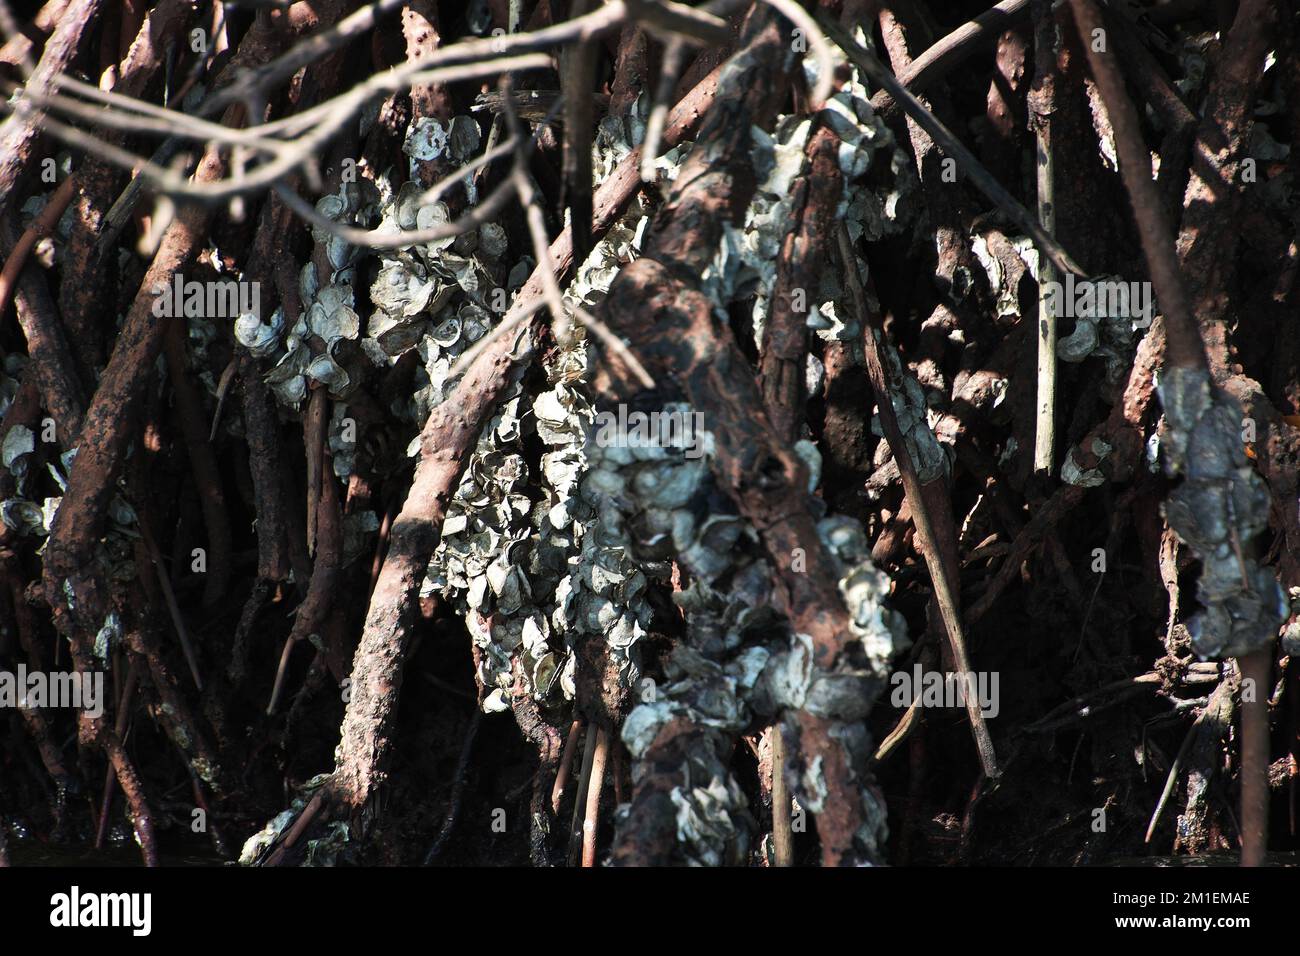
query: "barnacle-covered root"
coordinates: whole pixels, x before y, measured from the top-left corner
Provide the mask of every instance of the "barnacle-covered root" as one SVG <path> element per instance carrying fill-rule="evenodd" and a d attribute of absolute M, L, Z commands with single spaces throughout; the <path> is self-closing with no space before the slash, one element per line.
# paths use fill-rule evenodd
<path fill-rule="evenodd" d="M 624 531 L 631 550 L 648 568 L 676 561 L 686 583 L 673 597 L 685 615 L 686 634 L 665 662 L 663 684 L 642 681 L 641 703 L 628 715 L 621 736 L 635 760 L 636 795 L 622 820 L 617 844 L 624 859 L 646 852 L 644 841 L 661 825 L 648 817 L 672 809 L 676 830 L 669 861 L 714 865 L 738 860 L 752 843 L 754 824 L 728 770 L 731 747 L 742 733 L 771 721 L 777 714 L 806 711 L 848 756 L 841 771 L 868 801 L 862 768 L 870 747 L 862 722 L 880 688 L 887 661 L 905 640 L 901 619 L 882 604 L 889 580 L 869 564 L 863 530 L 849 518 L 829 518 L 818 529 L 834 561 L 856 642 L 829 671 L 816 666 L 810 637 L 792 631 L 789 621 L 776 611 L 772 577 L 758 534 L 719 490 L 708 468 L 714 437 L 699 429 L 677 447 L 657 440 L 603 443 L 598 431 L 589 446 L 591 484 L 604 489 L 597 502 L 606 527 Z M 818 814 L 826 809 L 827 782 L 821 756 L 809 755 L 806 768 L 790 781 L 798 800 Z M 864 859 L 872 858 L 883 834 L 877 827 L 884 817 L 878 811 L 858 839 Z M 673 402 L 650 414 L 662 421 L 697 421 L 687 404 Z"/>
<path fill-rule="evenodd" d="M 1242 656 L 1269 646 L 1289 613 L 1287 597 L 1273 574 L 1256 561 L 1252 548 L 1254 538 L 1267 527 L 1270 498 L 1265 484 L 1246 459 L 1242 437 L 1243 410 L 1235 400 L 1213 387 L 1207 370 L 1174 366 L 1165 368 L 1157 385 L 1167 424 L 1163 436 L 1167 471 L 1183 475 L 1183 482 L 1170 493 L 1164 510 L 1170 526 L 1200 556 L 1203 565 L 1196 592 L 1203 606 L 1188 622 L 1193 648 L 1202 658 Z"/>

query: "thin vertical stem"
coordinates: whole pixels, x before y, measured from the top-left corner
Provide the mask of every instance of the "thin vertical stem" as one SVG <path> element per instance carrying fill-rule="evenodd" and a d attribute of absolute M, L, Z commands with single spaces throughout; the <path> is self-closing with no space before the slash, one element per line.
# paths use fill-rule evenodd
<path fill-rule="evenodd" d="M 584 813 L 584 806 L 594 759 L 598 734 L 594 732 L 594 728 L 589 724 L 586 735 L 583 762 L 578 778 L 574 805 L 572 813 L 570 831 L 569 864 L 574 865 L 578 862 L 582 839 L 582 822 L 585 818 Z"/>
<path fill-rule="evenodd" d="M 588 868 L 595 866 L 600 804 L 609 747 L 609 733 L 603 728 L 598 728 L 596 732 L 596 742 L 594 755 L 591 765 L 583 828 L 582 866 Z"/>
<path fill-rule="evenodd" d="M 1244 681 L 1253 681 L 1254 690 L 1253 699 L 1242 699 L 1241 788 L 1241 821 L 1243 840 L 1240 864 L 1246 868 L 1264 865 L 1268 838 L 1269 787 L 1267 768 L 1269 764 L 1269 731 L 1268 714 L 1273 654 L 1270 646 L 1238 659 Z"/>
<path fill-rule="evenodd" d="M 1049 4 L 1039 4 L 1035 19 L 1035 57 L 1037 74 L 1034 91 L 1030 98 L 1035 138 L 1037 193 L 1037 212 L 1040 224 L 1047 235 L 1055 236 L 1054 164 L 1051 122 L 1055 89 L 1055 21 Z M 1050 258 L 1044 256 L 1039 258 L 1038 281 L 1037 367 L 1037 394 L 1035 418 L 1035 441 L 1033 465 L 1035 472 L 1050 474 L 1054 465 L 1055 403 L 1057 375 L 1057 317 L 1052 308 L 1051 287 L 1059 276 Z"/>
<path fill-rule="evenodd" d="M 776 867 L 788 867 L 793 865 L 793 838 L 791 812 L 791 796 L 784 776 L 785 748 L 781 726 L 778 722 L 767 729 L 770 743 L 772 774 L 771 794 L 773 827 L 774 861 Z"/>

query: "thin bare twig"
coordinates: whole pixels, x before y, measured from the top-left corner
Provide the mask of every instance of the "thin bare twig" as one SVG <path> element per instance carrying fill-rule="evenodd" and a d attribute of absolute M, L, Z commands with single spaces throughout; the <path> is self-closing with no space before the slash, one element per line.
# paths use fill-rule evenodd
<path fill-rule="evenodd" d="M 198 690 L 202 691 L 204 685 L 198 668 L 196 656 L 191 642 L 172 587 L 169 573 L 163 562 L 161 554 L 149 528 L 147 520 L 138 520 L 137 524 L 146 549 L 155 568 L 158 581 L 161 589 L 189 670 Z"/>
<path fill-rule="evenodd" d="M 567 345 L 571 337 L 571 320 L 565 305 L 562 292 L 555 277 L 555 263 L 551 254 L 540 202 L 527 171 L 527 154 L 524 148 L 525 138 L 522 134 L 507 84 L 503 84 L 503 110 L 511 129 L 512 138 L 518 145 L 511 178 L 523 204 L 541 279 L 544 301 L 552 316 L 554 334 L 557 341 Z M 616 355 L 647 389 L 654 388 L 654 380 L 623 341 L 598 319 L 586 312 L 581 306 L 575 305 L 572 312 L 587 328 L 595 333 L 603 345 Z M 474 346 L 481 351 L 487 340 L 504 334 L 508 323 L 504 321 Z M 471 361 L 473 348 L 462 355 L 452 370 L 452 376 Z"/>
<path fill-rule="evenodd" d="M 724 45 L 730 38 L 730 31 L 725 21 L 707 10 L 668 0 L 628 0 L 628 8 L 632 17 L 641 23 L 647 31 L 667 38 L 668 42 L 676 41 L 696 46 Z"/>
<path fill-rule="evenodd" d="M 564 742 L 556 777 L 553 786 L 550 799 L 551 811 L 557 815 L 567 786 L 576 746 L 582 731 L 583 725 L 581 718 L 574 718 Z"/>
<path fill-rule="evenodd" d="M 668 112 L 672 95 L 685 59 L 685 44 L 675 37 L 666 44 L 661 61 L 660 74 L 655 91 L 653 104 L 647 121 L 641 156 L 641 177 L 644 183 L 652 183 L 658 179 L 656 164 L 660 151 L 663 128 Z"/>
<path fill-rule="evenodd" d="M 0 314 L 4 311 L 18 282 L 18 278 L 32 250 L 41 239 L 53 232 L 72 198 L 76 185 L 74 177 L 70 176 L 63 181 L 42 210 L 23 233 L 9 254 L 0 273 Z"/>
<path fill-rule="evenodd" d="M 893 405 L 892 395 L 902 391 L 902 383 L 892 382 L 889 364 L 880 358 L 874 323 L 867 322 L 868 306 L 847 227 L 842 222 L 837 231 L 838 248 L 854 306 L 863 321 L 865 350 L 870 379 L 876 394 L 876 403 L 887 440 L 897 462 L 923 554 L 927 564 L 955 663 L 960 673 L 969 675 L 972 670 L 965 642 L 959 607 L 958 572 L 949 556 L 955 553 L 955 542 L 939 542 L 920 479 L 903 437 Z M 975 695 L 967 693 L 964 698 L 973 736 L 986 778 L 996 779 L 999 775 L 993 744 Z"/>
<path fill-rule="evenodd" d="M 831 45 L 815 19 L 794 0 L 763 0 L 795 25 L 804 35 L 818 63 L 818 71 L 817 82 L 812 94 L 812 109 L 818 109 L 830 98 L 834 88 L 835 60 Z"/>
<path fill-rule="evenodd" d="M 273 159 L 241 174 L 209 182 L 192 182 L 183 171 L 165 168 L 76 128 L 46 116 L 42 121 L 46 132 L 146 178 L 162 193 L 209 203 L 218 203 L 277 184 L 300 167 L 310 166 L 324 145 L 372 98 L 403 88 L 393 72 L 377 75 L 370 80 L 322 105 L 297 115 L 295 121 L 302 124 L 309 115 L 312 124 Z M 504 71 L 521 71 L 549 68 L 550 59 L 541 53 L 411 72 L 403 77 L 408 85 L 448 83 L 494 75 Z"/>

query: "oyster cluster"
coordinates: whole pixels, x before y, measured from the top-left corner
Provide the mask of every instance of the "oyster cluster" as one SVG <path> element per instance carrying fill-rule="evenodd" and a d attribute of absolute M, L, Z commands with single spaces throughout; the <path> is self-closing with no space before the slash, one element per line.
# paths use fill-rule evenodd
<path fill-rule="evenodd" d="M 491 221 L 463 234 L 401 248 L 370 253 L 324 227 L 312 228 L 318 252 L 299 272 L 300 313 L 289 328 L 281 306 L 265 322 L 255 313 L 238 316 L 234 336 L 254 357 L 275 361 L 265 380 L 284 407 L 298 409 L 312 387 L 325 387 L 335 401 L 327 435 L 334 472 L 342 479 L 354 472 L 357 449 L 355 427 L 348 428 L 347 398 L 372 370 L 388 368 L 412 349 L 420 359 L 412 391 L 394 400 L 389 412 L 418 429 L 446 395 L 450 370 L 461 354 L 487 333 L 509 305 L 509 293 L 524 282 L 533 264 L 526 258 L 507 269 L 508 242 L 503 228 Z M 409 129 L 403 148 L 409 159 L 411 179 L 395 189 L 388 175 L 355 179 L 317 201 L 316 211 L 330 222 L 392 234 L 435 227 L 453 220 L 450 201 L 432 197 L 416 177 L 424 163 L 461 166 L 481 150 L 477 120 L 458 115 L 447 122 L 421 117 Z M 518 505 L 527 470 L 509 471 L 515 460 L 494 447 L 473 471 L 485 487 L 505 483 L 504 500 Z M 345 563 L 362 553 L 380 523 L 372 511 L 344 516 Z M 515 415 L 521 392 L 516 385 L 513 402 L 491 431 L 499 437 L 520 427 Z M 449 191 L 471 206 L 479 199 L 473 178 L 468 176 Z M 356 289 L 361 264 L 378 265 L 368 290 Z M 368 296 L 372 311 L 364 323 L 357 309 Z M 500 475 L 487 476 L 489 467 L 505 465 Z M 418 437 L 406 451 L 418 454 Z M 518 536 L 517 526 L 503 529 Z"/>
<path fill-rule="evenodd" d="M 242 846 L 238 861 L 241 866 L 259 865 L 265 862 L 320 789 L 327 784 L 330 778 L 329 774 L 320 774 L 307 781 L 294 798 L 290 807 L 277 815 L 260 830 L 249 837 Z M 356 863 L 356 846 L 351 842 L 349 828 L 344 821 L 334 821 L 323 827 L 323 835 L 306 841 L 303 866 L 335 866 L 341 862 Z"/>
<path fill-rule="evenodd" d="M 522 435 L 523 391 L 517 379 L 501 406 L 485 428 L 446 512 L 440 543 L 430 561 L 422 594 L 441 593 L 465 613 L 473 642 L 480 652 L 477 678 L 488 691 L 483 706 L 488 713 L 509 709 L 513 657 L 523 655 L 524 673 L 538 695 L 545 697 L 556 679 L 555 663 L 547 648 L 544 611 L 535 605 L 533 585 L 525 571 L 531 546 L 533 502 L 528 493 L 531 476 L 523 454 Z M 546 588 L 537 588 L 538 600 L 545 600 Z"/>
<path fill-rule="evenodd" d="M 584 642 L 594 641 L 604 646 L 621 689 L 633 688 L 641 674 L 637 644 L 649 628 L 650 610 L 644 596 L 648 578 L 630 553 L 620 527 L 608 525 L 598 505 L 606 491 L 591 468 L 586 438 L 594 416 L 590 393 L 582 381 L 560 382 L 539 397 L 534 406 L 539 434 L 548 447 L 541 464 L 548 495 L 547 509 L 538 522 L 537 571 L 559 572 L 552 623 L 566 643 L 565 693 L 572 697 L 576 654 Z M 570 364 L 586 373 L 586 343 L 580 343 L 568 356 Z"/>
<path fill-rule="evenodd" d="M 296 409 L 306 397 L 312 381 L 328 389 L 332 398 L 343 399 L 350 394 L 363 375 L 365 357 L 357 344 L 362 330 L 353 287 L 360 250 L 329 230 L 317 226 L 312 232 L 318 246 L 324 250 L 321 269 L 328 271 L 328 275 L 319 275 L 317 261 L 307 261 L 299 272 L 299 291 L 302 310 L 282 343 L 284 351 L 266 380 L 280 402 Z M 376 211 L 376 189 L 366 180 L 341 184 L 337 193 L 324 196 L 315 204 L 318 212 L 330 221 L 351 226 L 366 225 Z M 259 357 L 274 351 L 284 323 L 282 307 L 272 315 L 269 327 L 242 315 L 236 325 L 236 338 Z"/>
<path fill-rule="evenodd" d="M 530 400 L 518 383 L 482 435 L 448 509 L 438 549 L 431 560 L 422 593 L 438 593 L 464 607 L 480 657 L 479 678 L 488 690 L 483 705 L 487 712 L 508 709 L 516 659 L 527 691 L 538 701 L 555 706 L 576 695 L 576 651 L 585 641 L 600 641 L 617 668 L 617 680 L 623 689 L 634 687 L 640 672 L 636 645 L 648 628 L 650 612 L 644 596 L 646 578 L 617 531 L 604 525 L 595 503 L 601 492 L 592 479 L 586 446 L 593 417 L 586 342 L 581 339 L 556 353 L 547 365 L 548 386 Z M 582 263 L 564 295 L 567 305 L 596 308 L 620 269 L 636 256 L 649 211 L 639 198 Z M 644 134 L 644 102 L 624 117 L 604 117 L 593 146 L 594 177 L 600 181 L 632 150 Z M 432 390 L 441 390 L 459 341 L 439 346 L 436 329 L 421 342 Z M 544 447 L 538 462 L 531 467 L 524 454 L 524 438 L 531 428 Z M 680 146 L 660 158 L 666 177 L 675 176 L 687 149 Z"/>
<path fill-rule="evenodd" d="M 493 221 L 454 237 L 447 237 L 402 250 L 380 252 L 378 273 L 369 291 L 373 308 L 363 346 L 375 365 L 390 365 L 412 347 L 421 359 L 416 389 L 406 406 L 393 411 L 421 425 L 432 408 L 445 400 L 450 370 L 462 353 L 486 333 L 509 306 L 509 296 L 525 282 L 534 265 L 527 256 L 510 266 L 506 260 L 509 245 L 504 229 Z M 403 149 L 409 158 L 411 177 L 382 207 L 381 231 L 425 230 L 453 220 L 452 206 L 442 199 L 429 200 L 417 176 L 421 166 L 430 162 L 461 166 L 480 151 L 478 122 L 469 116 L 456 116 L 445 124 L 433 118 L 419 118 L 409 130 Z M 472 175 L 461 180 L 467 206 L 479 201 Z"/>
<path fill-rule="evenodd" d="M 47 535 L 60 498 L 46 498 L 39 502 L 31 498 L 28 487 L 36 443 L 36 433 L 26 425 L 14 424 L 0 438 L 0 464 L 14 480 L 14 495 L 0 503 L 0 518 L 6 527 L 22 535 Z M 0 419 L 9 410 L 19 390 L 19 382 L 28 361 L 26 357 L 16 353 L 6 355 L 0 368 Z"/>
<path fill-rule="evenodd" d="M 743 793 L 728 768 L 732 742 L 753 719 L 746 702 L 767 658 L 760 644 L 763 629 L 780 625 L 771 608 L 771 581 L 757 553 L 757 537 L 712 482 L 706 456 L 688 460 L 685 450 L 647 443 L 601 443 L 594 434 L 587 448 L 592 467 L 584 482 L 584 494 L 596 508 L 603 533 L 609 540 L 625 542 L 633 557 L 664 584 L 675 557 L 690 577 L 690 585 L 673 598 L 686 614 L 687 635 L 664 664 L 664 685 L 644 684 L 640 689 L 640 704 L 630 711 L 621 735 L 635 761 L 634 782 L 648 772 L 647 753 L 661 728 L 673 718 L 686 718 L 696 732 L 670 796 L 677 808 L 678 836 L 685 862 L 711 866 L 742 861 L 752 827 Z M 661 412 L 681 417 L 692 414 L 685 404 L 669 404 Z M 697 434 L 694 439 L 707 447 L 711 436 Z"/>
<path fill-rule="evenodd" d="M 391 410 L 418 426 L 445 396 L 448 374 L 457 357 L 487 332 L 509 305 L 508 293 L 524 282 L 533 264 L 527 258 L 507 269 L 508 242 L 502 226 L 491 222 L 464 233 L 399 249 L 368 253 L 326 228 L 313 227 L 313 236 L 323 255 L 303 265 L 298 279 L 302 310 L 290 327 L 281 307 L 264 322 L 258 315 L 241 315 L 235 324 L 235 338 L 256 357 L 276 360 L 266 380 L 282 404 L 297 409 L 314 382 L 327 388 L 332 398 L 345 399 L 371 368 L 387 368 L 408 351 L 416 349 L 422 361 L 415 393 Z M 335 223 L 393 233 L 434 228 L 454 219 L 451 202 L 429 197 L 427 188 L 414 177 L 395 189 L 386 175 L 372 181 L 362 176 L 317 201 L 317 213 Z M 403 147 L 415 176 L 421 164 L 438 161 L 460 166 L 480 151 L 478 122 L 468 116 L 456 116 L 446 123 L 422 117 L 409 130 Z M 372 313 L 362 324 L 355 287 L 360 262 L 374 256 L 379 268 L 368 290 Z M 479 199 L 472 175 L 456 185 L 470 207 Z"/>
<path fill-rule="evenodd" d="M 15 479 L 15 495 L 0 504 L 0 518 L 8 528 L 22 535 L 47 536 L 61 497 L 46 497 L 39 503 L 27 497 L 31 466 L 36 445 L 36 434 L 25 425 L 16 424 L 6 432 L 0 445 L 0 463 Z M 62 472 L 51 463 L 47 466 L 62 488 L 65 484 L 63 476 L 71 459 L 69 455 Z"/>
<path fill-rule="evenodd" d="M 584 446 L 593 415 L 590 396 L 580 378 L 586 369 L 586 343 L 581 341 L 552 360 L 550 387 L 534 398 L 530 408 L 518 383 L 483 434 L 448 509 L 439 545 L 429 565 L 423 593 L 439 593 L 466 609 L 474 642 L 481 650 L 478 677 L 489 690 L 483 706 L 488 713 L 508 708 L 516 658 L 527 690 L 539 701 L 554 705 L 575 697 L 575 653 L 581 641 L 603 641 L 617 666 L 621 685 L 631 688 L 640 674 L 635 644 L 646 633 L 650 612 L 643 596 L 647 577 L 629 555 L 618 528 L 609 529 L 596 507 L 601 491 Z M 524 420 L 530 418 L 545 449 L 534 474 L 523 454 Z"/>
<path fill-rule="evenodd" d="M 59 489 L 60 495 L 34 498 L 33 486 L 41 473 L 32 466 L 40 457 L 37 452 L 38 435 L 24 424 L 15 424 L 8 429 L 0 440 L 0 463 L 14 480 L 13 495 L 0 503 L 0 520 L 10 530 L 24 536 L 47 537 L 67 486 L 67 479 L 77 452 L 75 448 L 62 452 L 56 460 L 45 461 L 45 471 Z M 95 558 L 107 580 L 128 581 L 135 577 L 134 542 L 138 536 L 135 511 L 122 495 L 114 494 L 109 502 L 107 513 L 109 520 Z M 17 391 L 17 378 L 26 363 L 25 356 L 11 355 L 4 359 L 0 373 L 0 418 L 7 410 Z M 37 553 L 44 551 L 43 542 Z"/>
<path fill-rule="evenodd" d="M 1117 275 L 1102 274 L 1085 280 L 1067 276 L 1064 283 L 1059 282 L 1048 298 L 1058 317 L 1074 311 L 1072 332 L 1057 339 L 1056 352 L 1060 361 L 1077 364 L 1093 356 L 1104 361 L 1105 367 L 1104 389 L 1114 401 L 1116 389 L 1122 387 L 1132 360 L 1135 331 L 1149 326 L 1152 319 L 1150 304 L 1135 301 L 1128 292 L 1137 285 Z M 974 236 L 971 249 L 983 267 L 995 300 L 995 314 L 1000 317 L 1021 315 L 1018 289 L 1020 273 L 1008 276 L 984 236 Z M 1039 251 L 1028 237 L 1018 237 L 1009 240 L 1017 256 L 1037 283 L 1042 281 Z M 1075 305 L 1076 292 L 1083 294 L 1079 304 Z"/>
<path fill-rule="evenodd" d="M 1117 382 L 1131 363 L 1133 320 L 1146 318 L 1131 310 L 1120 309 L 1109 315 L 1103 306 L 1095 316 L 1075 316 L 1075 326 L 1071 334 L 1057 341 L 1057 355 L 1062 361 L 1076 363 L 1094 355 L 1105 360 L 1107 380 Z M 1119 276 L 1102 276 L 1093 281 L 1099 283 L 1127 283 Z"/>
<path fill-rule="evenodd" d="M 18 424 L 9 428 L 0 438 L 0 463 L 14 480 L 13 496 L 0 503 L 0 519 L 7 528 L 21 535 L 47 537 L 62 495 L 34 498 L 31 485 L 39 472 L 33 472 L 38 438 L 36 433 L 26 425 Z M 119 494 L 114 496 L 109 505 L 110 528 L 100 559 L 115 580 L 128 580 L 134 575 L 133 550 L 129 541 L 122 539 L 121 532 L 135 522 L 134 512 Z M 70 204 L 61 216 L 53 234 L 39 240 L 32 256 L 48 268 L 61 256 L 76 219 L 75 204 Z M 0 362 L 0 419 L 7 413 L 17 394 L 29 360 L 27 356 L 17 353 L 7 353 Z M 76 451 L 74 447 L 60 455 L 57 461 L 46 461 L 45 468 L 61 492 L 66 490 L 68 474 Z M 47 193 L 33 195 L 23 205 L 20 214 L 25 227 L 38 217 L 54 194 L 52 189 Z M 61 180 L 73 173 L 70 153 L 60 153 L 57 158 L 58 176 Z M 120 256 L 130 256 L 122 250 Z"/>

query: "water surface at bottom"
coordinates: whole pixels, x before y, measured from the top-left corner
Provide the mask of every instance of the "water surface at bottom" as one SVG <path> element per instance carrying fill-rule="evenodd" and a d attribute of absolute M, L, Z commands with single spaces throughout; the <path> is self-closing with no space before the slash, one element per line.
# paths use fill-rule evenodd
<path fill-rule="evenodd" d="M 83 847 L 65 847 L 34 844 L 15 844 L 11 842 L 9 847 L 10 863 L 15 867 L 136 867 L 144 865 L 141 854 L 136 846 L 108 847 L 98 851 Z M 211 855 L 206 856 L 198 853 L 171 853 L 161 852 L 160 865 L 170 867 L 207 867 L 228 865 L 226 861 Z"/>

